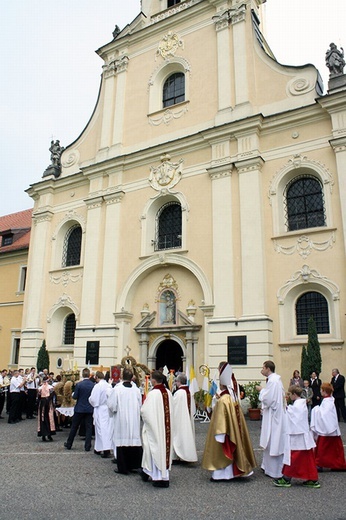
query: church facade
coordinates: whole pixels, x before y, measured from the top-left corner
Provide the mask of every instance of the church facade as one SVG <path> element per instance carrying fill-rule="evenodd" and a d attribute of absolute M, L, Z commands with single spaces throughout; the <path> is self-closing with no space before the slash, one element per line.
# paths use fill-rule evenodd
<path fill-rule="evenodd" d="M 302 344 L 306 344 L 308 319 L 313 314 L 317 326 L 323 361 L 323 377 L 329 379 L 332 366 L 345 366 L 345 350 L 346 116 L 345 91 L 340 83 L 323 96 L 319 73 L 314 66 L 287 67 L 278 63 L 261 32 L 261 6 L 266 0 L 142 0 L 141 13 L 125 28 L 114 31 L 114 39 L 97 51 L 104 64 L 98 101 L 87 127 L 72 144 L 55 156 L 52 145 L 52 164 L 41 180 L 28 189 L 34 205 L 21 343 L 20 364 L 31 367 L 44 338 L 51 358 L 52 367 L 113 366 L 128 354 L 151 368 L 165 366 L 176 370 L 206 364 L 212 369 L 228 356 L 240 381 L 257 380 L 264 359 L 273 359 L 287 383 L 294 369 L 299 368 Z"/>

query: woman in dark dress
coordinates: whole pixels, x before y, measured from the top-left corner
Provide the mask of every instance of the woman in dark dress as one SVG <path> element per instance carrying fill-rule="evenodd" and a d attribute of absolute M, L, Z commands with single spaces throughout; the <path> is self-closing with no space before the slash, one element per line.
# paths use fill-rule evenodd
<path fill-rule="evenodd" d="M 54 413 L 53 402 L 52 398 L 53 388 L 48 382 L 48 377 L 45 376 L 41 385 L 38 390 L 38 397 L 39 401 L 38 410 L 38 437 L 42 437 L 42 441 L 53 441 L 52 435 L 56 434 L 55 428 Z"/>

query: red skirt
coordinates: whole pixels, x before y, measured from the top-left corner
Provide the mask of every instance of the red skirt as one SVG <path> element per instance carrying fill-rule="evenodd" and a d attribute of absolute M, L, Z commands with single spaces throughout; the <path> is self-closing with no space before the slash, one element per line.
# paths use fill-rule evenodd
<path fill-rule="evenodd" d="M 341 438 L 340 436 L 319 436 L 316 443 L 315 453 L 315 457 L 317 466 L 337 470 L 341 470 L 346 471 L 346 464 L 344 450 Z"/>
<path fill-rule="evenodd" d="M 295 478 L 305 480 L 309 480 L 318 481 L 318 475 L 314 453 L 313 449 L 308 450 L 291 450 L 291 465 L 284 465 L 282 472 L 285 477 Z"/>

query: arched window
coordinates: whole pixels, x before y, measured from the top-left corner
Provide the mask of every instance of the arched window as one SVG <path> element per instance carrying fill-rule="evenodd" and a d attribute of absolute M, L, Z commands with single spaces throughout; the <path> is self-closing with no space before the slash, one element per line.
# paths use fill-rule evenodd
<path fill-rule="evenodd" d="M 68 230 L 65 236 L 63 248 L 63 253 L 62 266 L 65 267 L 72 266 L 81 264 L 80 263 L 81 250 L 82 230 L 79 225 L 75 225 Z"/>
<path fill-rule="evenodd" d="M 308 323 L 311 316 L 313 316 L 316 326 L 318 334 L 327 334 L 330 332 L 329 319 L 328 303 L 325 297 L 321 293 L 315 292 L 306 292 L 297 300 L 296 307 L 296 314 L 297 334 L 299 335 L 308 334 Z"/>
<path fill-rule="evenodd" d="M 76 325 L 75 314 L 72 313 L 65 318 L 63 336 L 63 344 L 66 345 L 74 345 L 75 339 L 75 331 Z"/>
<path fill-rule="evenodd" d="M 325 226 L 326 219 L 322 184 L 317 178 L 307 175 L 302 175 L 293 179 L 287 186 L 285 195 L 286 211 L 286 223 L 288 231 L 292 231 L 301 229 L 321 226 Z"/>
<path fill-rule="evenodd" d="M 171 106 L 181 102 L 185 101 L 185 75 L 182 73 L 175 73 L 168 77 L 168 78 L 165 82 L 163 88 L 163 107 Z"/>
<path fill-rule="evenodd" d="M 181 247 L 182 231 L 182 224 L 181 205 L 176 202 L 169 202 L 161 207 L 156 217 L 156 231 L 155 250 L 161 250 Z"/>

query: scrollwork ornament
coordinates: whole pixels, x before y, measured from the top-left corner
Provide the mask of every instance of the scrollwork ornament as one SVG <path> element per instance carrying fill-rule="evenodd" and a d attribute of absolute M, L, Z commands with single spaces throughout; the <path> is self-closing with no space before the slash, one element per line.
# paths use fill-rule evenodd
<path fill-rule="evenodd" d="M 157 167 L 151 167 L 150 172 L 149 181 L 154 190 L 160 191 L 164 188 L 171 188 L 175 186 L 180 180 L 182 175 L 182 171 L 183 159 L 181 159 L 175 163 L 171 162 L 171 158 L 169 154 L 164 154 L 161 158 L 161 164 Z"/>

